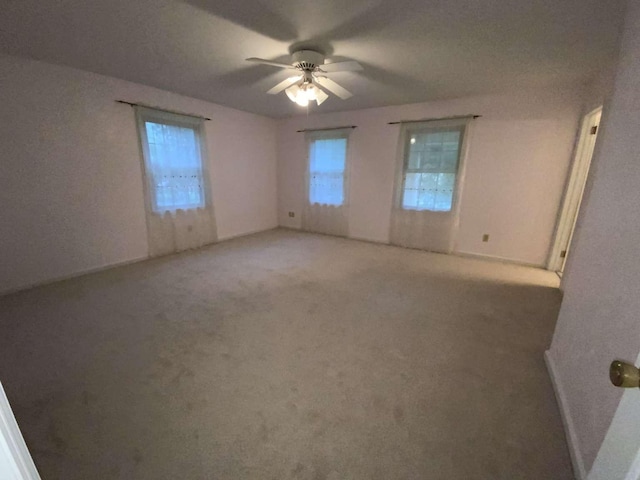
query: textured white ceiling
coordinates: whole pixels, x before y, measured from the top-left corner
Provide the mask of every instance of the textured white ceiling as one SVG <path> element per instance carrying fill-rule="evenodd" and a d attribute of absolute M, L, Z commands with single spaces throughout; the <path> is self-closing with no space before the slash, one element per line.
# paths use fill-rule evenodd
<path fill-rule="evenodd" d="M 532 87 L 575 85 L 584 83 L 614 60 L 624 7 L 623 0 L 398 0 L 392 1 L 350 0 L 48 0 L 0 0 L 0 51 L 69 66 L 145 84 L 276 118 L 307 112 L 281 95 L 273 96 L 263 93 L 289 74 L 270 66 L 248 64 L 244 59 L 253 56 L 288 62 L 290 49 L 303 46 L 325 51 L 331 60 L 357 59 L 366 69 L 361 73 L 334 73 L 331 77 L 355 94 L 345 102 L 333 96 L 321 106 L 310 110 L 328 112 L 424 101 Z"/>

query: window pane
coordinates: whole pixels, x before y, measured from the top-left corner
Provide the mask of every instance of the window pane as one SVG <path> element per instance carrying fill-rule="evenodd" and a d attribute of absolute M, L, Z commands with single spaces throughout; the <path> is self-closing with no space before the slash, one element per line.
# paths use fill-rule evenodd
<path fill-rule="evenodd" d="M 431 210 L 438 211 L 450 211 L 452 207 L 452 198 L 451 194 L 443 191 L 438 191 L 435 196 L 434 202 L 434 206 Z"/>
<path fill-rule="evenodd" d="M 425 143 L 430 147 L 428 148 L 436 147 L 440 148 L 442 144 L 443 140 L 443 134 L 442 132 L 439 132 L 435 133 L 429 133 L 423 134 L 426 140 L 426 142 Z"/>
<path fill-rule="evenodd" d="M 457 170 L 458 154 L 457 150 L 453 151 L 446 151 L 442 154 L 441 159 L 441 172 L 443 172 L 455 174 Z"/>
<path fill-rule="evenodd" d="M 427 209 L 432 210 L 434 207 L 435 199 L 435 195 L 437 188 L 438 174 L 433 174 L 426 173 L 421 175 L 421 179 L 419 197 L 419 201 L 418 205 L 419 209 Z"/>
<path fill-rule="evenodd" d="M 438 183 L 437 190 L 448 191 L 453 192 L 455 182 L 456 174 L 442 173 L 438 175 Z"/>
<path fill-rule="evenodd" d="M 147 135 L 148 151 L 147 167 L 154 203 L 154 210 L 159 211 L 204 207 L 204 200 L 202 163 L 197 130 L 192 128 L 145 121 L 145 130 Z"/>
<path fill-rule="evenodd" d="M 457 151 L 459 142 L 460 135 L 460 131 L 454 131 L 450 132 L 443 133 L 443 148 L 446 150 L 453 150 Z"/>
<path fill-rule="evenodd" d="M 441 211 L 451 211 L 458 167 L 461 135 L 460 129 L 445 130 L 431 131 L 427 130 L 410 132 L 405 164 L 405 178 L 402 199 L 402 207 L 406 209 Z"/>
<path fill-rule="evenodd" d="M 405 177 L 405 186 L 403 194 L 403 208 L 412 209 L 417 209 L 418 205 L 418 196 L 420 185 L 420 174 L 411 174 L 407 173 Z"/>
<path fill-rule="evenodd" d="M 421 152 L 414 149 L 414 150 L 410 152 L 408 165 L 410 170 L 411 169 L 418 169 L 420 168 L 421 160 Z"/>
<path fill-rule="evenodd" d="M 344 201 L 344 176 L 346 164 L 346 156 L 347 138 L 336 138 L 334 139 L 319 139 L 311 141 L 309 155 L 309 202 L 330 205 L 342 205 Z"/>

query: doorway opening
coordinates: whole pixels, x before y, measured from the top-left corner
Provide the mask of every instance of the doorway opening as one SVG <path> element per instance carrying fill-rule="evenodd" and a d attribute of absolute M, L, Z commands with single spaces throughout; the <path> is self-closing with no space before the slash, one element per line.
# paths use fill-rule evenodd
<path fill-rule="evenodd" d="M 589 170 L 595 146 L 602 113 L 602 106 L 586 114 L 583 120 L 575 156 L 569 177 L 556 229 L 556 233 L 548 264 L 548 269 L 557 272 L 561 277 L 565 267 L 571 244 Z"/>

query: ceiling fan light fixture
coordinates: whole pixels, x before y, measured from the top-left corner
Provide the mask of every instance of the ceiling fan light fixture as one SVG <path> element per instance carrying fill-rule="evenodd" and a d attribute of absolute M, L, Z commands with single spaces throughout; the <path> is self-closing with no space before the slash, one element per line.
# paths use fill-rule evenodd
<path fill-rule="evenodd" d="M 291 101 L 295 103 L 297 98 L 297 96 L 299 89 L 299 85 L 295 84 L 286 89 L 285 92 L 287 96 Z"/>
<path fill-rule="evenodd" d="M 307 97 L 306 92 L 301 89 L 299 85 L 296 84 L 286 89 L 285 92 L 289 99 L 293 102 L 301 106 L 308 106 L 309 100 Z"/>
<path fill-rule="evenodd" d="M 304 84 L 302 89 L 303 89 L 305 93 L 308 100 L 311 101 L 316 101 L 317 99 L 315 86 L 312 84 Z"/>
<path fill-rule="evenodd" d="M 285 90 L 286 94 L 291 101 L 301 106 L 308 106 L 310 101 L 315 101 L 319 104 L 327 98 L 326 94 L 312 84 L 310 83 L 304 82 L 301 84 L 295 84 Z M 322 98 L 323 94 L 325 98 Z"/>

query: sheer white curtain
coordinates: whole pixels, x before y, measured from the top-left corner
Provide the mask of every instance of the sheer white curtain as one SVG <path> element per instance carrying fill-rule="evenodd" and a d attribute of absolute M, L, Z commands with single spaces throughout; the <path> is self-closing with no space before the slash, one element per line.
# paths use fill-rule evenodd
<path fill-rule="evenodd" d="M 306 199 L 302 217 L 303 229 L 309 231 L 347 237 L 348 231 L 348 215 L 347 204 L 348 182 L 348 137 L 350 129 L 333 130 L 306 132 L 308 158 L 307 163 L 306 188 Z"/>
<path fill-rule="evenodd" d="M 396 245 L 438 252 L 451 253 L 453 249 L 459 221 L 459 206 L 464 174 L 464 160 L 468 136 L 469 118 L 461 119 L 402 124 L 401 130 L 394 200 L 392 210 L 390 232 L 390 242 Z"/>
<path fill-rule="evenodd" d="M 210 198 L 203 133 L 203 120 L 142 107 L 136 107 L 137 118 L 144 161 L 144 169 L 146 182 L 145 193 L 149 247 L 150 255 L 157 256 L 202 246 L 216 241 L 215 217 Z"/>

